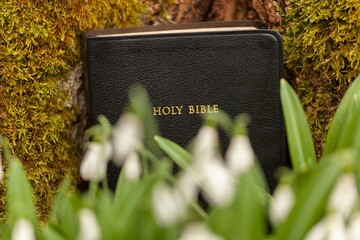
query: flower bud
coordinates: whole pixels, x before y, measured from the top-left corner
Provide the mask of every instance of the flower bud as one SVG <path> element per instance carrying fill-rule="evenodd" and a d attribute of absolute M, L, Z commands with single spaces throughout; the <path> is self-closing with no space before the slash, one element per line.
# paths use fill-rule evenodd
<path fill-rule="evenodd" d="M 225 156 L 226 162 L 229 169 L 237 174 L 241 174 L 245 172 L 254 164 L 255 160 L 255 155 L 251 146 L 251 145 L 250 141 L 248 137 L 244 135 L 234 137 L 231 141 L 230 144 Z"/>
<path fill-rule="evenodd" d="M 203 167 L 200 171 L 201 171 L 202 179 L 201 185 L 210 203 L 219 206 L 225 206 L 233 200 L 235 193 L 236 188 L 235 187 L 235 179 L 231 171 L 224 167 L 220 161 L 210 161 L 208 165 Z"/>
<path fill-rule="evenodd" d="M 213 233 L 202 223 L 192 223 L 186 227 L 179 240 L 222 240 L 223 238 Z"/>
<path fill-rule="evenodd" d="M 132 152 L 125 161 L 122 171 L 125 171 L 125 177 L 130 181 L 138 180 L 140 178 L 142 169 L 141 166 L 141 162 L 139 157 L 137 153 L 136 152 Z"/>
<path fill-rule="evenodd" d="M 155 219 L 159 225 L 166 227 L 172 226 L 184 217 L 186 209 L 186 204 L 178 189 L 174 188 L 174 189 L 167 185 L 163 183 L 158 183 L 154 188 L 152 197 L 153 211 Z"/>
<path fill-rule="evenodd" d="M 216 129 L 212 127 L 208 126 L 204 126 L 199 129 L 199 130 L 195 138 L 194 145 L 193 154 L 196 162 L 205 162 L 205 165 L 208 158 L 212 158 L 217 155 L 218 155 L 218 133 Z"/>
<path fill-rule="evenodd" d="M 106 173 L 107 164 L 111 157 L 111 145 L 109 142 L 101 143 L 93 142 L 88 145 L 88 149 L 81 164 L 80 169 L 80 174 L 83 179 L 87 181 L 100 181 L 105 177 Z"/>
<path fill-rule="evenodd" d="M 126 113 L 119 119 L 114 130 L 113 135 L 113 140 L 114 152 L 113 161 L 117 166 L 121 166 L 125 160 L 129 155 L 131 153 L 137 150 L 141 144 L 143 136 L 142 130 L 142 126 L 140 121 L 136 115 L 130 113 Z"/>
<path fill-rule="evenodd" d="M 94 213 L 89 209 L 84 208 L 79 211 L 79 217 L 80 227 L 78 236 L 78 240 L 96 240 L 101 239 L 101 231 L 98 222 Z"/>
<path fill-rule="evenodd" d="M 22 219 L 17 220 L 12 231 L 11 239 L 14 240 L 35 240 L 35 235 L 34 231 L 33 226 L 30 221 L 24 218 L 20 218 Z"/>
<path fill-rule="evenodd" d="M 329 198 L 328 207 L 328 208 L 331 212 L 331 210 L 339 211 L 341 215 L 345 218 L 348 218 L 357 201 L 357 197 L 358 193 L 357 194 L 356 180 L 354 175 L 352 174 L 345 174 L 341 176 L 340 176 Z"/>
<path fill-rule="evenodd" d="M 271 199 L 269 207 L 269 217 L 271 222 L 275 225 L 277 225 L 281 223 L 286 219 L 294 204 L 295 200 L 295 196 L 293 191 L 290 185 L 284 184 L 280 184 L 275 190 L 273 195 L 273 199 Z"/>

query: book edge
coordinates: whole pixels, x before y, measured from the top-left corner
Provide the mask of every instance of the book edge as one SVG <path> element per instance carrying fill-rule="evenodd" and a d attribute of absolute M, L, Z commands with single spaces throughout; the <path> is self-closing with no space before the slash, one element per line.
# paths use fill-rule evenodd
<path fill-rule="evenodd" d="M 259 21 L 245 20 L 240 21 L 234 21 L 212 22 L 183 23 L 181 24 L 168 24 L 153 26 L 140 26 L 136 27 L 114 28 L 94 30 L 90 30 L 84 31 L 83 35 L 87 38 L 108 37 L 113 36 L 134 35 L 157 34 L 164 32 L 175 32 L 187 31 L 191 29 L 195 32 L 200 29 L 205 29 L 199 31 L 204 31 L 208 28 L 207 32 L 212 32 L 221 31 L 222 28 L 226 28 L 231 29 L 236 28 L 245 30 L 256 29 L 262 29 L 264 28 L 263 24 Z M 156 31 L 158 33 L 152 33 Z"/>

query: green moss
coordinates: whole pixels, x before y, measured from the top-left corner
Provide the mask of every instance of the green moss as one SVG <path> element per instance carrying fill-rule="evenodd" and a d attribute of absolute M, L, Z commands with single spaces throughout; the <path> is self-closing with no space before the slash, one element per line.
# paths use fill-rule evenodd
<path fill-rule="evenodd" d="M 291 0 L 291 6 L 288 10 L 284 20 L 286 24 L 286 31 L 284 35 L 284 45 L 286 66 L 296 74 L 297 78 L 293 83 L 298 93 L 307 113 L 317 144 L 318 154 L 321 150 L 324 140 L 325 134 L 338 104 L 344 92 L 355 77 L 360 74 L 360 2 L 357 0 L 326 0 L 322 1 L 314 0 Z"/>
<path fill-rule="evenodd" d="M 74 184 L 78 179 L 78 168 L 79 162 L 75 145 L 70 130 L 77 119 L 78 113 L 76 106 L 68 106 L 70 94 L 63 86 L 67 79 L 69 70 L 73 69 L 80 60 L 80 34 L 82 30 L 90 29 L 138 25 L 142 23 L 141 19 L 148 8 L 145 2 L 138 0 L 47 0 L 43 1 L 35 0 L 8 0 L 0 2 L 0 130 L 0 134 L 7 138 L 14 152 L 21 160 L 27 171 L 36 193 L 37 207 L 40 217 L 45 218 L 53 199 L 55 191 L 65 175 L 72 177 Z M 4 185 L 0 190 L 1 197 L 0 206 L 1 218 L 4 218 Z"/>

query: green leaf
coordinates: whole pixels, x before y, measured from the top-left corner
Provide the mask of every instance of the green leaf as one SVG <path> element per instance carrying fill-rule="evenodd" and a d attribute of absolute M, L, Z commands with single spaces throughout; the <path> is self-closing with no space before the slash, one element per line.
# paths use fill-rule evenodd
<path fill-rule="evenodd" d="M 53 205 L 51 211 L 49 215 L 49 221 L 48 219 L 49 224 L 56 224 L 61 217 L 61 213 L 64 206 L 64 203 L 69 192 L 71 184 L 71 182 L 69 178 L 65 178 L 63 181 L 57 194 Z"/>
<path fill-rule="evenodd" d="M 37 224 L 37 220 L 35 212 L 32 189 L 30 183 L 27 178 L 26 174 L 23 168 L 18 159 L 14 158 L 9 161 L 9 167 L 10 171 L 9 175 L 7 191 L 7 206 L 8 222 L 12 227 L 19 218 L 25 218 L 31 221 L 34 225 Z"/>
<path fill-rule="evenodd" d="M 192 160 L 193 159 L 191 154 L 183 148 L 170 140 L 163 138 L 159 136 L 155 136 L 155 140 L 163 151 L 168 154 L 168 155 L 181 169 L 185 169 L 191 164 Z"/>
<path fill-rule="evenodd" d="M 44 237 L 44 239 L 59 240 L 66 240 L 66 239 L 55 227 L 47 226 L 43 229 L 42 234 Z"/>
<path fill-rule="evenodd" d="M 286 80 L 282 79 L 281 82 L 281 88 L 280 90 L 282 106 L 284 114 L 287 135 L 291 159 L 292 165 L 295 171 L 303 171 L 309 169 L 317 165 L 314 146 L 311 134 L 306 118 L 305 114 L 301 105 L 295 92 L 291 87 Z"/>
<path fill-rule="evenodd" d="M 360 75 L 351 85 L 344 96 L 337 110 L 329 129 L 325 144 L 323 153 L 323 157 L 329 156 L 331 154 L 340 150 L 353 147 L 354 149 L 358 149 L 360 138 L 359 130 L 360 126 Z"/>

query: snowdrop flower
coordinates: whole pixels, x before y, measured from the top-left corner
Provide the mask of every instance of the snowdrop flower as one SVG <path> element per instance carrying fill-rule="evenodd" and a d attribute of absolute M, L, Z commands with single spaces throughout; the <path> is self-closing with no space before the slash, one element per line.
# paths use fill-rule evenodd
<path fill-rule="evenodd" d="M 326 238 L 327 231 L 326 227 L 326 223 L 324 219 L 320 221 L 312 228 L 310 230 L 305 237 L 305 240 L 325 240 Z"/>
<path fill-rule="evenodd" d="M 113 135 L 113 139 L 114 151 L 113 160 L 116 165 L 121 166 L 129 155 L 131 153 L 137 150 L 141 144 L 142 138 L 143 138 L 142 127 L 140 120 L 134 114 L 130 113 L 126 113 L 119 119 L 114 130 Z"/>
<path fill-rule="evenodd" d="M 250 141 L 248 137 L 244 135 L 238 135 L 240 136 L 236 136 L 231 140 L 230 145 L 225 155 L 226 162 L 229 169 L 233 171 L 237 174 L 241 174 L 247 171 L 255 162 L 255 155 L 251 146 L 251 145 Z"/>
<path fill-rule="evenodd" d="M 141 164 L 139 156 L 136 152 L 132 152 L 127 158 L 125 161 L 122 171 L 125 171 L 125 176 L 129 181 L 137 180 L 140 178 L 141 172 Z"/>
<path fill-rule="evenodd" d="M 197 195 L 200 189 L 199 188 L 198 183 L 201 181 L 197 172 L 193 167 L 189 167 L 186 171 L 181 172 L 177 182 L 178 189 L 179 189 L 184 198 L 187 204 L 197 199 Z"/>
<path fill-rule="evenodd" d="M 192 223 L 186 227 L 179 240 L 222 240 L 223 238 L 211 232 L 204 224 L 200 223 Z"/>
<path fill-rule="evenodd" d="M 35 240 L 35 235 L 34 231 L 33 226 L 30 221 L 24 218 L 18 219 L 12 231 L 11 239 L 14 240 Z"/>
<path fill-rule="evenodd" d="M 280 184 L 275 190 L 273 196 L 273 198 L 270 202 L 269 209 L 269 217 L 271 222 L 275 225 L 277 225 L 284 221 L 287 217 L 293 206 L 295 201 L 295 196 L 293 191 L 290 185 L 286 184 Z"/>
<path fill-rule="evenodd" d="M 218 134 L 217 130 L 213 127 L 208 126 L 204 126 L 199 129 L 199 130 L 195 138 L 194 145 L 193 154 L 195 158 L 195 161 L 201 162 L 205 162 L 205 165 L 208 158 L 212 158 L 217 155 L 218 155 Z"/>
<path fill-rule="evenodd" d="M 204 191 L 207 197 L 209 202 L 215 205 L 220 206 L 224 206 L 231 202 L 234 197 L 236 188 L 235 187 L 236 182 L 234 177 L 231 171 L 224 167 L 221 161 L 214 161 L 201 169 L 202 182 L 200 184 Z"/>
<path fill-rule="evenodd" d="M 338 212 L 335 212 L 329 215 L 328 215 L 314 226 L 308 233 L 305 238 L 305 240 L 348 240 L 347 235 L 345 224 L 345 222 L 343 218 Z"/>
<path fill-rule="evenodd" d="M 360 213 L 358 212 L 352 216 L 349 223 L 348 228 L 348 239 L 351 240 L 358 240 L 360 235 Z"/>
<path fill-rule="evenodd" d="M 98 222 L 94 213 L 89 209 L 84 208 L 79 211 L 79 217 L 80 227 L 78 236 L 78 240 L 96 240 L 101 239 L 101 231 Z"/>
<path fill-rule="evenodd" d="M 168 185 L 164 183 L 158 183 L 154 188 L 152 196 L 152 203 L 153 207 L 152 207 L 154 214 L 155 219 L 159 225 L 166 227 L 172 226 L 177 222 L 184 217 L 186 209 L 186 205 L 185 200 L 182 196 L 180 192 L 177 188 L 173 188 Z"/>
<path fill-rule="evenodd" d="M 357 201 L 357 193 L 356 180 L 354 175 L 349 173 L 341 176 L 340 177 L 335 185 L 334 189 L 330 196 L 328 204 L 328 209 L 331 210 L 339 211 L 341 215 L 345 218 L 348 218 Z"/>
<path fill-rule="evenodd" d="M 110 142 L 101 143 L 95 142 L 91 142 L 93 143 L 89 143 L 87 151 L 82 161 L 80 168 L 80 174 L 83 179 L 87 181 L 100 181 L 105 177 L 106 173 L 107 164 L 111 157 L 112 148 Z"/>

